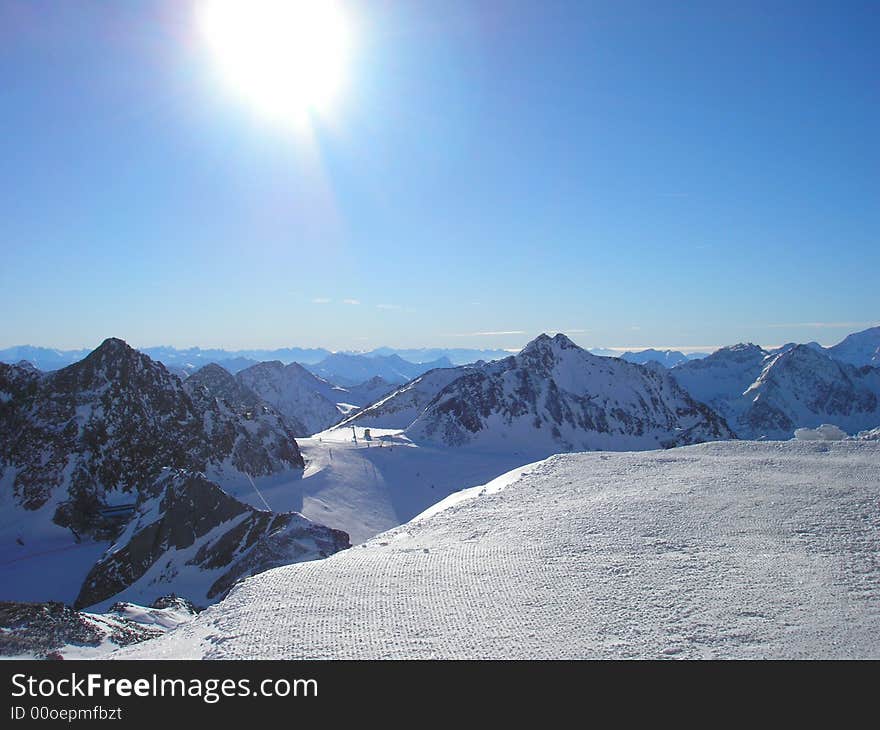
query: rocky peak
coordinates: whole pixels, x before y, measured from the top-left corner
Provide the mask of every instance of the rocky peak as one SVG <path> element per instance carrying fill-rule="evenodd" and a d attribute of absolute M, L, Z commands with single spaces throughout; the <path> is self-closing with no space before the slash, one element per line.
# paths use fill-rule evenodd
<path fill-rule="evenodd" d="M 214 399 L 224 400 L 232 409 L 241 412 L 258 407 L 260 403 L 258 396 L 240 383 L 238 379 L 221 366 L 213 363 L 204 366 L 190 376 L 184 383 L 184 390 L 191 395 L 194 399 L 203 403 L 209 403 Z"/>
<path fill-rule="evenodd" d="M 523 347 L 520 353 L 514 356 L 514 360 L 522 367 L 530 371 L 546 375 L 565 357 L 567 352 L 575 352 L 587 358 L 595 357 L 578 346 L 562 333 L 557 334 L 553 337 L 543 333 Z"/>

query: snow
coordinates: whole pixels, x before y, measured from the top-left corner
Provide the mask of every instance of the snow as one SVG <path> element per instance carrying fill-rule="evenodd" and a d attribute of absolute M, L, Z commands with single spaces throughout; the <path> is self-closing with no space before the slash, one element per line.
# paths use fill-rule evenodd
<path fill-rule="evenodd" d="M 858 366 L 871 365 L 880 368 L 880 326 L 875 326 L 860 332 L 850 334 L 841 342 L 827 350 L 828 354 L 834 358 Z"/>
<path fill-rule="evenodd" d="M 795 438 L 799 440 L 815 440 L 836 441 L 845 439 L 848 435 L 837 426 L 832 424 L 823 424 L 814 429 L 806 428 L 796 429 L 794 433 Z"/>
<path fill-rule="evenodd" d="M 880 658 L 880 443 L 849 440 L 833 442 L 716 442 L 665 451 L 561 454 L 532 466 L 503 489 L 484 490 L 327 559 L 271 570 L 241 583 L 221 602 L 161 638 L 115 652 L 117 658 L 411 659 L 698 658 Z"/>
<path fill-rule="evenodd" d="M 17 504 L 13 491 L 16 469 L 8 467 L 0 476 L 0 585 L 2 589 L 2 600 L 17 601 L 58 601 L 72 603 L 78 594 L 83 578 L 91 567 L 107 548 L 108 542 L 97 542 L 85 539 L 78 543 L 70 530 L 58 526 L 51 520 L 59 501 L 58 492 L 39 510 L 26 510 Z M 69 477 L 69 467 L 65 472 L 65 478 Z"/>

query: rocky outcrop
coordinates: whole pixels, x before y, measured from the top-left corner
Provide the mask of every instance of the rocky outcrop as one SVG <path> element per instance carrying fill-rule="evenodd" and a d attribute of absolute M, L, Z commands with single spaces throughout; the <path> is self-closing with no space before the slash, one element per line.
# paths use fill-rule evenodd
<path fill-rule="evenodd" d="M 185 471 L 165 470 L 165 474 L 140 496 L 135 515 L 109 552 L 90 569 L 75 603 L 76 607 L 89 606 L 120 595 L 128 599 L 150 600 L 173 587 L 197 602 L 210 603 L 222 597 L 237 580 L 278 565 L 325 557 L 349 546 L 348 534 L 313 523 L 297 513 L 275 513 L 257 510 L 236 500 L 202 475 Z"/>

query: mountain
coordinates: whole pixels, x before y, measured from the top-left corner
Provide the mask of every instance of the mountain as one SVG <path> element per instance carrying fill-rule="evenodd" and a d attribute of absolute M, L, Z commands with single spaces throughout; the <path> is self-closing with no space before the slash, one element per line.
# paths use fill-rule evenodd
<path fill-rule="evenodd" d="M 561 454 L 453 496 L 408 523 L 330 559 L 276 568 L 238 585 L 224 601 L 161 637 L 116 651 L 115 659 L 502 659 L 783 659 L 880 658 L 880 628 L 877 505 L 880 500 L 880 444 L 865 441 L 760 443 L 728 440 L 657 452 Z"/>
<path fill-rule="evenodd" d="M 421 414 L 429 403 L 449 384 L 466 373 L 470 369 L 461 366 L 454 368 L 441 368 L 432 370 L 420 376 L 346 419 L 340 426 L 349 426 L 355 423 L 357 426 L 405 429 Z"/>
<path fill-rule="evenodd" d="M 697 402 L 681 389 L 661 366 L 643 367 L 614 358 L 595 357 L 560 333 L 552 338 L 543 334 L 529 344 L 517 355 L 476 369 L 451 382 L 429 404 L 424 411 L 405 431 L 412 440 L 443 445 L 550 452 L 603 449 L 618 450 L 656 448 L 734 437 L 724 421 L 706 406 Z"/>
<path fill-rule="evenodd" d="M 304 437 L 323 431 L 340 422 L 345 416 L 386 395 L 394 386 L 377 375 L 363 383 L 346 387 L 337 386 L 315 375 L 298 363 L 282 364 L 279 360 L 257 364 L 238 373 L 237 379 L 293 422 L 303 424 L 295 429 L 295 436 Z"/>
<path fill-rule="evenodd" d="M 236 510 L 244 516 L 251 508 L 236 499 L 253 498 L 256 480 L 301 480 L 303 460 L 286 420 L 216 365 L 196 373 L 183 384 L 163 366 L 117 339 L 110 338 L 81 361 L 45 375 L 28 368 L 0 364 L 0 542 L 9 560 L 0 569 L 0 577 L 8 592 L 5 597 L 21 600 L 72 600 L 78 594 L 94 597 L 81 583 L 112 540 L 115 552 L 138 535 L 120 536 L 134 525 L 162 521 L 171 504 L 156 497 L 157 483 L 166 467 L 204 475 L 199 488 L 225 507 L 206 516 L 202 524 L 213 530 L 208 539 L 213 543 L 221 542 L 226 531 L 235 528 L 227 516 Z M 176 514 L 175 530 L 185 530 L 193 515 Z M 147 567 L 143 561 L 128 568 L 130 576 Z M 223 568 L 219 556 L 210 565 L 211 570 Z M 231 559 L 244 560 L 244 553 L 229 554 Z M 151 500 L 151 508 L 144 513 L 140 506 Z M 114 562 L 114 573 L 127 574 Z"/>
<path fill-rule="evenodd" d="M 768 352 L 759 346 L 751 343 L 742 343 L 722 348 L 702 359 L 683 363 L 670 370 L 671 376 L 695 399 L 710 406 L 732 424 L 738 419 L 743 407 L 740 401 L 744 392 L 756 379 L 761 371 Z"/>
<path fill-rule="evenodd" d="M 379 376 L 375 376 L 364 382 L 344 388 L 334 387 L 334 390 L 341 391 L 343 395 L 344 401 L 337 403 L 338 406 L 351 405 L 358 407 L 363 407 L 375 402 L 388 394 L 395 389 L 395 385 Z M 345 409 L 349 411 L 352 409 Z"/>
<path fill-rule="evenodd" d="M 433 362 L 417 364 L 409 362 L 394 354 L 386 356 L 372 356 L 335 353 L 316 364 L 307 366 L 311 372 L 331 382 L 343 386 L 353 386 L 361 384 L 377 376 L 392 384 L 402 384 L 432 369 L 452 366 L 451 362 L 445 357 Z"/>
<path fill-rule="evenodd" d="M 831 358 L 826 354 L 803 344 L 767 359 L 759 376 L 741 396 L 746 405 L 734 427 L 749 437 L 790 438 L 795 429 L 801 427 L 812 428 L 826 423 L 836 425 L 848 433 L 853 433 L 880 425 L 880 369 L 868 367 L 858 368 Z"/>
<path fill-rule="evenodd" d="M 683 362 L 687 362 L 689 358 L 683 352 L 672 350 L 665 350 L 661 351 L 654 349 L 648 349 L 636 352 L 625 352 L 619 356 L 621 359 L 638 364 L 645 364 L 648 362 L 657 362 L 668 368 L 672 367 Z"/>
<path fill-rule="evenodd" d="M 396 355 L 409 362 L 418 364 L 427 363 L 435 363 L 445 358 L 453 365 L 461 365 L 473 363 L 479 361 L 491 361 L 501 359 L 510 356 L 511 352 L 499 349 L 451 348 L 434 348 L 400 349 L 385 347 L 381 347 L 362 354 L 370 357 Z"/>
<path fill-rule="evenodd" d="M 301 456 L 295 453 L 295 435 L 304 428 L 300 421 L 273 408 L 219 365 L 211 363 L 203 367 L 184 381 L 183 388 L 202 412 L 205 432 L 227 442 L 235 442 L 230 456 L 237 470 L 252 476 L 278 473 L 292 466 L 303 467 Z M 215 476 L 218 467 L 210 467 Z"/>
<path fill-rule="evenodd" d="M 847 336 L 843 341 L 827 349 L 828 354 L 835 359 L 857 366 L 871 365 L 880 368 L 880 325 Z"/>
<path fill-rule="evenodd" d="M 741 438 L 791 438 L 796 428 L 813 428 L 824 423 L 834 424 L 851 433 L 880 424 L 880 369 L 868 367 L 858 368 L 830 357 L 827 351 L 806 345 L 798 345 L 772 354 L 753 344 L 741 344 L 719 350 L 705 359 L 681 364 L 670 371 L 678 383 L 696 398 L 717 410 Z"/>
<path fill-rule="evenodd" d="M 304 437 L 322 431 L 339 422 L 344 414 L 336 404 L 336 397 L 342 398 L 345 393 L 344 389 L 337 389 L 326 381 L 316 376 L 296 362 L 285 366 L 278 360 L 254 365 L 238 373 L 237 380 L 294 422 L 300 424 L 295 430 L 295 436 Z"/>
<path fill-rule="evenodd" d="M 790 342 L 776 348 L 767 350 L 767 353 L 773 355 L 780 354 L 793 348 L 800 344 L 820 352 L 826 350 L 820 344 L 814 341 L 807 343 L 802 343 Z"/>

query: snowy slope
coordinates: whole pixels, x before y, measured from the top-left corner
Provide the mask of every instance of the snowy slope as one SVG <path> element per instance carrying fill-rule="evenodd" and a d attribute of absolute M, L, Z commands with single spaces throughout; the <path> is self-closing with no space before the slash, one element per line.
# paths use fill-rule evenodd
<path fill-rule="evenodd" d="M 533 454 L 517 450 L 491 453 L 472 450 L 456 450 L 413 444 L 397 431 L 372 428 L 373 442 L 364 441 L 364 429 L 357 426 L 358 443 L 352 442 L 352 428 L 335 429 L 298 442 L 307 464 L 303 479 L 279 489 L 259 488 L 274 509 L 296 510 L 311 520 L 349 533 L 352 544 L 358 544 L 381 532 L 407 521 L 453 492 L 482 484 L 511 469 L 533 460 Z"/>
<path fill-rule="evenodd" d="M 668 451 L 558 455 L 531 467 L 526 477 L 452 503 L 444 510 L 379 536 L 364 545 L 324 560 L 271 570 L 238 585 L 225 600 L 161 638 L 116 652 L 118 658 L 414 659 L 693 658 L 880 658 L 880 514 L 880 443 L 864 441 L 825 442 L 713 442 Z"/>
<path fill-rule="evenodd" d="M 638 366 L 616 358 L 597 357 L 584 350 L 560 333 L 552 338 L 543 334 L 527 345 L 518 355 L 477 368 L 457 379 L 441 391 L 405 432 L 415 442 L 452 446 L 469 446 L 496 450 L 529 449 L 546 454 L 564 451 L 604 449 L 618 450 L 654 448 L 734 437 L 724 421 L 703 404 L 696 402 L 673 381 L 662 366 Z"/>
<path fill-rule="evenodd" d="M 880 368 L 880 325 L 863 331 L 848 335 L 843 341 L 827 349 L 828 354 L 835 359 L 857 366 L 872 365 Z"/>

